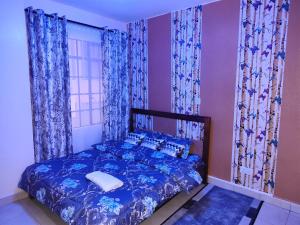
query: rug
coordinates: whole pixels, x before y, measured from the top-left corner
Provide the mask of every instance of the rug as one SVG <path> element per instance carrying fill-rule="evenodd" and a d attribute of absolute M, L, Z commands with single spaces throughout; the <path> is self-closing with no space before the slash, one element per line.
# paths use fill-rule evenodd
<path fill-rule="evenodd" d="M 223 189 L 215 186 L 212 186 L 208 192 L 203 197 L 203 193 L 199 192 L 194 198 L 189 201 L 171 217 L 163 225 L 239 225 L 243 224 L 244 225 L 253 224 L 256 218 L 262 204 L 262 202 L 253 198 L 228 190 Z"/>

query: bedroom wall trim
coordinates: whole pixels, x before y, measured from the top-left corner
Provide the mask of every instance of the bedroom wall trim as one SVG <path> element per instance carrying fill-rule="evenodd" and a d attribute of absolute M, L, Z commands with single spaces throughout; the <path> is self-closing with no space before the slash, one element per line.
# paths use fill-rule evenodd
<path fill-rule="evenodd" d="M 21 191 L 17 193 L 6 197 L 0 199 L 0 207 L 1 207 L 14 202 L 28 197 L 28 194 L 26 192 L 22 191 Z"/>
<path fill-rule="evenodd" d="M 297 213 L 300 213 L 300 204 L 295 203 L 282 199 L 275 197 L 271 194 L 269 194 L 252 189 L 251 189 L 247 187 L 236 184 L 229 181 L 223 180 L 213 176 L 208 176 L 208 183 L 213 184 L 222 188 L 236 192 L 252 197 L 257 199 L 280 207 Z"/>

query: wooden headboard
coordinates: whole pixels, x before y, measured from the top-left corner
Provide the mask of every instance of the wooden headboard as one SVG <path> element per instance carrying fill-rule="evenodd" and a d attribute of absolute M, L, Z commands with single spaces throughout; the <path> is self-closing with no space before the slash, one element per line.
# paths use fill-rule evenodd
<path fill-rule="evenodd" d="M 171 119 L 196 122 L 204 124 L 204 125 L 203 147 L 201 156 L 203 161 L 205 165 L 202 172 L 203 182 L 207 184 L 208 168 L 209 144 L 210 140 L 210 125 L 211 119 L 210 117 L 206 117 L 195 115 L 190 115 L 182 114 L 167 112 L 151 110 L 139 109 L 135 108 L 131 108 L 130 113 L 130 131 L 134 131 L 134 115 L 141 115 L 152 116 Z"/>

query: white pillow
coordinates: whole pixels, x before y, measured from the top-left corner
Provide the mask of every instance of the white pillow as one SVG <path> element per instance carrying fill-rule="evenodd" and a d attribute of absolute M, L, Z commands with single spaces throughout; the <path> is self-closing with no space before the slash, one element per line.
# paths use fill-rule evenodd
<path fill-rule="evenodd" d="M 87 173 L 85 177 L 100 187 L 106 192 L 113 190 L 122 186 L 123 186 L 123 182 L 117 178 L 109 174 L 99 171 L 95 171 L 93 172 L 88 174 Z"/>

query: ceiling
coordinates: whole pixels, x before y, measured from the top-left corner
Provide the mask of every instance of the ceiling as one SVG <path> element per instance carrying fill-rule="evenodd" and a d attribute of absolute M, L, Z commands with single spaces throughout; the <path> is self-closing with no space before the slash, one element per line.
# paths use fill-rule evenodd
<path fill-rule="evenodd" d="M 127 22 L 136 20 L 144 18 L 149 18 L 168 13 L 169 12 L 187 8 L 193 6 L 206 4 L 212 2 L 219 1 L 217 0 L 53 0 L 63 4 L 69 5 L 88 11 L 95 13 L 120 21 Z"/>

